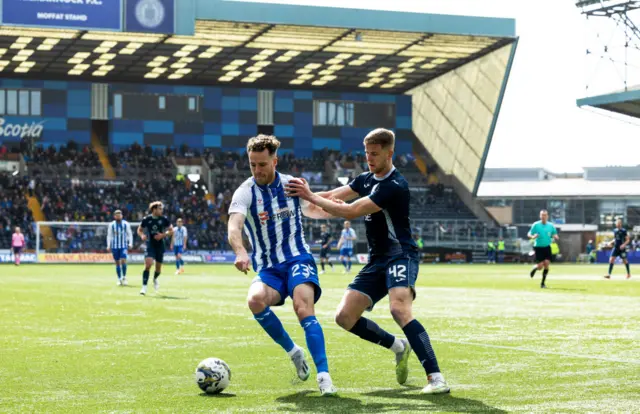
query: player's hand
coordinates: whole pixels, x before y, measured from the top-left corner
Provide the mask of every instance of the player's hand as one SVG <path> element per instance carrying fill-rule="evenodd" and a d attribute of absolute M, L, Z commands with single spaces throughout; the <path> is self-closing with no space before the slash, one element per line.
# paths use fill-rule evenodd
<path fill-rule="evenodd" d="M 142 241 L 146 241 L 147 240 L 147 236 L 143 234 L 143 235 L 140 236 L 140 237 Z"/>
<path fill-rule="evenodd" d="M 164 238 L 164 234 L 160 233 L 154 236 L 154 239 L 158 241 L 162 240 Z"/>
<path fill-rule="evenodd" d="M 243 253 L 244 254 L 237 255 L 234 264 L 236 268 L 237 269 L 245 274 L 247 274 L 249 269 L 249 258 L 247 254 Z"/>
<path fill-rule="evenodd" d="M 309 202 L 313 194 L 307 182 L 304 178 L 292 178 L 285 187 L 286 194 L 290 197 L 298 197 Z"/>
<path fill-rule="evenodd" d="M 534 240 L 538 238 L 539 236 L 539 234 L 536 234 L 532 236 L 531 239 Z"/>

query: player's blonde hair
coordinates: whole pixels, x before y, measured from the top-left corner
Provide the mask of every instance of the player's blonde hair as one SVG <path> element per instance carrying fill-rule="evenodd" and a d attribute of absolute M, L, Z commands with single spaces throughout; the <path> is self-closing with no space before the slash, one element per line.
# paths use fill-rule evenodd
<path fill-rule="evenodd" d="M 386 129 L 382 128 L 378 128 L 371 131 L 364 139 L 364 145 L 379 144 L 384 149 L 390 148 L 393 149 L 395 145 L 395 135 L 393 131 Z"/>
<path fill-rule="evenodd" d="M 151 213 L 157 208 L 163 206 L 163 203 L 160 201 L 155 201 L 151 203 L 150 202 L 149 208 L 149 212 Z"/>
<path fill-rule="evenodd" d="M 261 152 L 266 149 L 271 157 L 276 154 L 281 144 L 279 140 L 275 136 L 271 135 L 260 134 L 248 140 L 247 147 L 247 152 Z"/>

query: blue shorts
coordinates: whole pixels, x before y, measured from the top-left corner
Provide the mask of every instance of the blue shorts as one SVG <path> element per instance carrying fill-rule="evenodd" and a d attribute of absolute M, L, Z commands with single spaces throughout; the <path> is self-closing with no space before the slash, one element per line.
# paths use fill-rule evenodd
<path fill-rule="evenodd" d="M 321 295 L 321 290 L 318 277 L 318 273 L 314 257 L 308 254 L 304 254 L 296 257 L 291 260 L 260 271 L 252 283 L 261 282 L 274 289 L 280 294 L 281 300 L 274 306 L 280 306 L 284 304 L 287 297 L 293 298 L 294 289 L 299 285 L 306 283 L 312 283 L 315 288 L 314 304 L 318 301 Z"/>
<path fill-rule="evenodd" d="M 614 247 L 614 248 L 611 252 L 610 258 L 611 257 L 619 257 L 622 259 L 626 259 L 627 257 L 627 253 L 626 249 L 621 250 L 619 247 Z"/>
<path fill-rule="evenodd" d="M 117 261 L 121 259 L 127 259 L 127 249 L 125 248 L 112 248 L 112 255 L 114 260 Z"/>
<path fill-rule="evenodd" d="M 175 255 L 184 253 L 183 252 L 183 246 L 174 246 L 173 250 L 174 254 Z"/>
<path fill-rule="evenodd" d="M 348 289 L 357 291 L 368 297 L 371 303 L 370 307 L 367 310 L 371 311 L 377 302 L 384 298 L 388 293 L 390 289 L 397 287 L 408 287 L 412 290 L 414 300 L 416 296 L 415 285 L 417 280 L 419 267 L 419 258 L 417 254 L 412 254 L 406 253 L 401 255 L 389 256 L 372 256 L 368 264 L 363 267 L 363 268 L 348 287 Z"/>
<path fill-rule="evenodd" d="M 353 248 L 341 248 L 340 251 L 340 256 L 352 257 L 353 253 Z"/>
<path fill-rule="evenodd" d="M 156 246 L 153 245 L 149 243 L 148 242 L 145 257 L 154 259 L 157 263 L 163 263 L 163 259 L 165 250 L 164 245 Z"/>

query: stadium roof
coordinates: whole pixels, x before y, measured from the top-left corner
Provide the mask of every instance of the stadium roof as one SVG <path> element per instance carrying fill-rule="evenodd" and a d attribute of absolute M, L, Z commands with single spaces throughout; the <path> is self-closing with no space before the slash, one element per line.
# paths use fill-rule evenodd
<path fill-rule="evenodd" d="M 206 85 L 226 85 L 268 88 L 327 88 L 340 91 L 369 91 L 402 93 L 515 41 L 515 22 L 511 19 L 503 19 L 393 12 L 209 0 L 191 0 L 176 9 L 177 35 L 97 31 L 63 30 L 9 26 L 0 26 L 0 70 L 3 76 L 40 79 L 76 79 L 97 82 L 153 82 Z"/>
<path fill-rule="evenodd" d="M 640 118 L 640 84 L 627 90 L 608 94 L 590 97 L 577 100 L 578 107 L 589 106 L 636 118 Z"/>

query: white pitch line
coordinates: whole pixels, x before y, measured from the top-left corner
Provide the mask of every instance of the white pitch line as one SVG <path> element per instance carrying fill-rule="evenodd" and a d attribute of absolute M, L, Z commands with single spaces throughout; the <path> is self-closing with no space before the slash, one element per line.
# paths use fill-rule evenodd
<path fill-rule="evenodd" d="M 432 339 L 433 342 L 441 342 L 465 345 L 508 350 L 541 354 L 564 356 L 572 358 L 586 359 L 599 360 L 613 362 L 626 363 L 640 365 L 640 360 L 614 358 L 593 356 L 591 355 L 584 355 L 568 353 L 543 350 L 521 347 L 515 347 L 471 342 L 441 339 Z"/>

